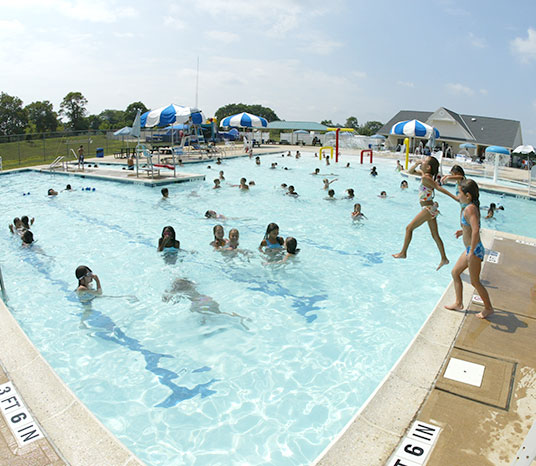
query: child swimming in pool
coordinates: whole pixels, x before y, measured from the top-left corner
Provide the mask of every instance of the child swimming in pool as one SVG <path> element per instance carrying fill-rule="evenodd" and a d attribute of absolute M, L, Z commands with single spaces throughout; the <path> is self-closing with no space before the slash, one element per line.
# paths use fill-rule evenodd
<path fill-rule="evenodd" d="M 330 181 L 326 178 L 324 178 L 323 181 L 323 189 L 325 190 L 329 190 L 330 184 L 338 180 L 337 178 L 334 179 Z"/>
<path fill-rule="evenodd" d="M 456 295 L 456 301 L 452 305 L 444 306 L 450 310 L 463 310 L 463 286 L 461 278 L 461 274 L 465 269 L 469 268 L 471 283 L 483 301 L 484 306 L 484 310 L 477 314 L 477 317 L 484 319 L 491 315 L 494 311 L 487 291 L 480 281 L 480 275 L 482 263 L 484 259 L 485 249 L 481 241 L 480 231 L 479 189 L 477 184 L 474 180 L 466 179 L 460 183 L 459 201 L 462 206 L 461 221 L 462 230 L 457 230 L 455 234 L 456 238 L 463 237 L 463 241 L 466 249 L 461 255 L 451 272 L 454 284 Z"/>
<path fill-rule="evenodd" d="M 221 188 L 221 183 L 219 178 L 213 180 L 214 184 L 213 189 L 217 189 Z"/>
<path fill-rule="evenodd" d="M 219 249 L 225 246 L 226 245 L 226 241 L 224 238 L 225 235 L 223 226 L 218 224 L 213 227 L 213 230 L 214 240 L 209 244 L 215 248 L 213 249 Z"/>
<path fill-rule="evenodd" d="M 441 260 L 436 270 L 449 263 L 448 259 L 445 252 L 444 245 L 439 235 L 437 222 L 436 218 L 439 212 L 434 206 L 434 190 L 438 190 L 447 195 L 458 202 L 458 198 L 447 190 L 439 185 L 435 180 L 439 169 L 439 161 L 432 156 L 427 156 L 422 161 L 415 163 L 408 172 L 412 174 L 416 173 L 421 175 L 421 184 L 419 190 L 419 198 L 422 209 L 412 221 L 407 225 L 406 230 L 403 247 L 399 253 L 393 254 L 394 259 L 407 258 L 407 251 L 412 239 L 413 231 L 427 221 L 432 236 L 440 252 Z M 420 164 L 422 170 L 416 170 Z"/>
<path fill-rule="evenodd" d="M 92 272 L 90 268 L 86 266 L 82 265 L 77 267 L 75 271 L 75 275 L 78 280 L 78 286 L 75 291 L 80 294 L 102 295 L 102 290 L 100 280 L 98 276 Z M 95 280 L 96 289 L 91 288 L 91 283 Z"/>
<path fill-rule="evenodd" d="M 166 248 L 171 248 L 180 249 L 180 241 L 176 240 L 176 234 L 174 228 L 171 226 L 167 226 L 163 228 L 161 238 L 159 239 L 157 251 L 161 252 Z"/>
<path fill-rule="evenodd" d="M 456 196 L 458 196 L 459 192 L 460 183 L 466 179 L 464 169 L 459 165 L 454 165 L 451 169 L 449 175 L 442 176 L 441 183 L 443 186 L 447 181 L 451 181 L 456 183 Z"/>
<path fill-rule="evenodd" d="M 281 250 L 283 246 L 284 242 L 283 238 L 278 236 L 279 232 L 279 226 L 275 223 L 270 223 L 267 227 L 265 235 L 259 246 L 259 251 L 266 253 L 266 252 L 276 250 Z"/>
<path fill-rule="evenodd" d="M 214 219 L 227 220 L 227 219 L 228 218 L 221 214 L 218 214 L 216 211 L 212 210 L 207 210 L 205 213 L 205 218 L 209 219 L 214 218 Z"/>
<path fill-rule="evenodd" d="M 331 200 L 329 201 L 336 200 L 337 199 L 333 196 L 335 195 L 335 191 L 333 189 L 329 189 L 328 192 L 328 197 L 324 198 L 326 200 Z"/>
<path fill-rule="evenodd" d="M 301 250 L 297 248 L 297 240 L 293 237 L 287 237 L 284 242 L 284 247 L 286 251 L 286 253 L 284 257 L 281 262 L 283 263 L 287 261 L 292 258 L 296 257 L 297 253 Z"/>
<path fill-rule="evenodd" d="M 23 226 L 20 218 L 17 217 L 13 219 L 13 223 L 9 225 L 9 230 L 10 230 L 12 234 L 17 234 L 21 235 L 24 233 L 24 229 L 25 230 Z"/>
<path fill-rule="evenodd" d="M 165 302 L 173 302 L 173 295 L 183 295 L 191 302 L 190 309 L 191 312 L 207 315 L 213 314 L 226 315 L 232 317 L 238 317 L 242 326 L 246 329 L 248 329 L 244 322 L 249 319 L 233 312 L 229 313 L 221 311 L 218 303 L 210 296 L 202 294 L 198 291 L 194 282 L 184 278 L 178 278 L 173 281 L 171 288 L 163 295 L 162 300 Z"/>
<path fill-rule="evenodd" d="M 226 242 L 224 249 L 227 250 L 235 250 L 238 248 L 239 244 L 239 231 L 235 228 L 234 228 L 229 231 L 229 238 Z"/>
<path fill-rule="evenodd" d="M 351 214 L 352 219 L 355 220 L 360 220 L 367 217 L 361 212 L 361 204 L 357 203 L 355 204 L 354 205 L 354 209 L 352 213 Z"/>

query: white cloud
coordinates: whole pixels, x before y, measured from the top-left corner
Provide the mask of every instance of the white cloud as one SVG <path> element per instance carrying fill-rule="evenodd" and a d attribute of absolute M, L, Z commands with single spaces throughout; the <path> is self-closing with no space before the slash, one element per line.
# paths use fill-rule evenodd
<path fill-rule="evenodd" d="M 351 72 L 351 75 L 357 78 L 365 78 L 367 77 L 367 73 L 362 71 L 358 71 L 356 70 Z"/>
<path fill-rule="evenodd" d="M 116 5 L 117 2 L 101 0 L 77 0 L 73 1 L 65 0 L 25 0 L 21 2 L 13 2 L 9 0 L 0 0 L 0 9 L 8 8 L 12 9 L 19 8 L 35 11 L 43 10 L 49 12 L 54 11 L 58 14 L 80 21 L 111 23 L 115 22 L 123 18 L 131 18 L 139 15 L 133 7 Z"/>
<path fill-rule="evenodd" d="M 472 46 L 476 48 L 483 48 L 487 47 L 486 41 L 482 38 L 477 36 L 472 33 L 469 33 L 469 39 L 471 43 Z"/>
<path fill-rule="evenodd" d="M 485 95 L 489 94 L 488 93 L 488 90 L 486 89 L 481 89 L 479 90 L 480 94 Z"/>
<path fill-rule="evenodd" d="M 522 63 L 528 63 L 531 61 L 536 59 L 536 30 L 529 28 L 528 31 L 528 37 L 525 39 L 518 37 L 511 42 L 511 47 L 514 53 L 518 55 Z"/>
<path fill-rule="evenodd" d="M 115 32 L 113 33 L 115 37 L 122 38 L 130 39 L 135 37 L 135 34 L 131 32 Z"/>
<path fill-rule="evenodd" d="M 397 85 L 405 87 L 414 88 L 415 86 L 416 85 L 412 82 L 404 81 L 397 81 Z"/>
<path fill-rule="evenodd" d="M 474 91 L 470 88 L 459 83 L 447 83 L 446 86 L 447 90 L 451 93 L 455 95 L 463 95 L 470 96 L 474 94 Z"/>
<path fill-rule="evenodd" d="M 328 55 L 332 53 L 337 49 L 343 46 L 343 43 L 335 41 L 320 37 L 310 38 L 303 36 L 302 37 L 306 45 L 298 48 L 298 50 L 305 51 L 309 53 L 320 55 Z"/>
<path fill-rule="evenodd" d="M 229 44 L 238 41 L 240 37 L 238 34 L 231 32 L 214 30 L 206 32 L 208 38 L 217 42 L 221 44 Z"/>
<path fill-rule="evenodd" d="M 176 18 L 172 16 L 165 16 L 164 19 L 164 23 L 165 25 L 177 30 L 181 30 L 185 29 L 186 25 L 181 19 Z"/>
<path fill-rule="evenodd" d="M 0 20 L 0 35 L 9 37 L 20 33 L 24 31 L 24 26 L 20 21 L 16 20 Z"/>

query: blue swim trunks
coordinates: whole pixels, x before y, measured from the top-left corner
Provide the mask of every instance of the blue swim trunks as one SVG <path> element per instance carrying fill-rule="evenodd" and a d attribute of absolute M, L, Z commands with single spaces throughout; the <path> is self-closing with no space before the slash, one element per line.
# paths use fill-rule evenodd
<path fill-rule="evenodd" d="M 485 249 L 482 243 L 480 241 L 475 248 L 474 253 L 474 255 L 480 259 L 482 262 L 484 259 Z M 469 245 L 466 249 L 466 255 L 468 255 L 471 247 Z"/>

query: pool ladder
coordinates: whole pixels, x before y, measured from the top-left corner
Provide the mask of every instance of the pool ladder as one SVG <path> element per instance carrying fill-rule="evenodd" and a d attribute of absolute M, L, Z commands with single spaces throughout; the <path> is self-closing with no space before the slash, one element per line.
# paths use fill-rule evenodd
<path fill-rule="evenodd" d="M 3 279 L 1 268 L 0 269 L 0 288 L 2 296 L 3 301 L 6 302 L 7 300 L 7 296 Z"/>

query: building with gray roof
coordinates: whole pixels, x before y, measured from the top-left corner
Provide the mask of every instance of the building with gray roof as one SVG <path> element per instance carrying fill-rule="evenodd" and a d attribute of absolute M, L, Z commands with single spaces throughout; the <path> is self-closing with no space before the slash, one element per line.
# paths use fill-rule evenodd
<path fill-rule="evenodd" d="M 398 135 L 391 135 L 390 131 L 393 125 L 401 121 L 416 119 L 438 129 L 441 136 L 436 140 L 436 145 L 447 144 L 452 147 L 453 153 L 459 152 L 459 145 L 465 143 L 471 143 L 477 146 L 476 154 L 481 155 L 488 146 L 502 146 L 511 150 L 519 145 L 523 144 L 520 121 L 515 120 L 487 117 L 475 115 L 459 114 L 443 107 L 441 107 L 434 112 L 415 111 L 401 110 L 383 126 L 378 133 L 387 137 L 386 146 L 393 147 L 402 144 L 404 138 Z"/>

